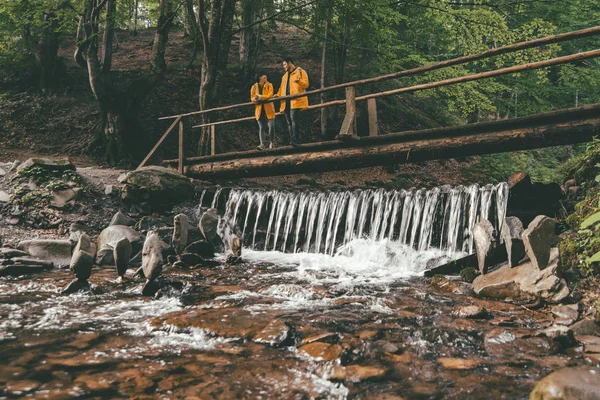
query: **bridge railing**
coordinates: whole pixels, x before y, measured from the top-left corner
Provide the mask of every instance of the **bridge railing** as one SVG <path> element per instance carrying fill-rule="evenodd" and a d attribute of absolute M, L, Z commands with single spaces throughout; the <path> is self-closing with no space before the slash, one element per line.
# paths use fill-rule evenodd
<path fill-rule="evenodd" d="M 331 101 L 310 106 L 301 111 L 311 110 L 334 106 L 346 105 L 346 114 L 339 134 L 335 137 L 342 140 L 356 137 L 356 101 L 368 101 L 369 132 L 371 137 L 377 135 L 377 123 L 376 102 L 377 98 L 429 89 L 449 85 L 556 65 L 592 58 L 600 56 L 600 49 L 593 50 L 531 63 L 513 66 L 485 72 L 407 87 L 373 93 L 357 97 L 355 93 L 355 87 L 391 79 L 415 75 L 439 69 L 509 53 L 564 41 L 588 37 L 600 34 L 600 26 L 575 31 L 541 38 L 500 47 L 475 54 L 464 56 L 403 71 L 361 80 L 353 81 L 305 92 L 301 94 L 271 98 L 260 103 L 267 103 L 298 98 L 345 88 L 345 99 Z M 178 124 L 179 128 L 178 159 L 178 170 L 182 174 L 185 161 L 184 154 L 184 118 L 215 112 L 255 106 L 253 101 L 175 115 L 162 117 L 158 120 L 173 120 L 170 126 L 139 165 L 138 168 L 143 167 Z M 211 127 L 211 156 L 216 153 L 215 142 L 216 126 L 226 124 L 255 120 L 254 116 L 212 122 L 193 126 L 192 128 Z"/>

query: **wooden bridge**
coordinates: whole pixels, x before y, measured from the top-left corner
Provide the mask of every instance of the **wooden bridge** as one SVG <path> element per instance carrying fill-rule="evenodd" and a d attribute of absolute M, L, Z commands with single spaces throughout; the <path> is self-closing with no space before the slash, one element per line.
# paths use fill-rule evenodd
<path fill-rule="evenodd" d="M 326 107 L 345 105 L 346 113 L 340 132 L 333 141 L 305 144 L 298 148 L 286 147 L 263 151 L 248 151 L 216 154 L 215 147 L 216 126 L 220 125 L 254 120 L 254 116 L 230 120 L 218 121 L 192 127 L 199 128 L 211 127 L 211 156 L 184 158 L 184 119 L 190 117 L 217 111 L 223 111 L 243 107 L 254 107 L 255 103 L 250 102 L 160 118 L 174 121 L 138 168 L 143 167 L 175 127 L 179 126 L 179 157 L 175 160 L 164 160 L 163 165 L 177 167 L 180 173 L 202 179 L 240 178 L 304 173 L 361 168 L 365 167 L 531 149 L 591 141 L 594 136 L 600 135 L 600 104 L 561 110 L 519 118 L 451 127 L 402 132 L 379 135 L 377 121 L 376 98 L 433 88 L 588 59 L 600 56 L 600 49 L 481 73 L 355 97 L 355 86 L 412 75 L 521 50 L 600 34 L 600 26 L 591 28 L 505 46 L 479 53 L 378 77 L 336 85 L 296 95 L 270 99 L 265 102 L 285 100 L 343 88 L 347 91 L 345 100 L 337 100 L 311 106 L 303 111 Z M 359 136 L 356 127 L 356 105 L 358 101 L 368 101 L 369 136 Z"/>

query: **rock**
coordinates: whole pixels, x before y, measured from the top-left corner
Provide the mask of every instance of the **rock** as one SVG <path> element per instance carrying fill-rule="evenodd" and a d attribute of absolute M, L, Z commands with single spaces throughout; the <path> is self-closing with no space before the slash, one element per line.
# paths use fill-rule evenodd
<path fill-rule="evenodd" d="M 600 336 L 600 328 L 593 320 L 589 319 L 583 319 L 568 327 L 573 331 L 576 336 L 588 336 L 593 335 Z"/>
<path fill-rule="evenodd" d="M 576 340 L 584 345 L 584 352 L 589 353 L 600 353 L 600 337 L 596 336 L 578 336 L 577 335 Z"/>
<path fill-rule="evenodd" d="M 57 208 L 62 208 L 68 203 L 76 199 L 78 196 L 81 190 L 80 188 L 69 188 L 67 189 L 59 190 L 52 193 L 53 198 L 49 201 L 51 206 Z"/>
<path fill-rule="evenodd" d="M 307 344 L 299 348 L 299 352 L 304 353 L 317 360 L 330 361 L 334 360 L 340 357 L 342 353 L 342 347 L 337 344 L 332 344 L 320 342 L 312 342 L 314 343 Z"/>
<path fill-rule="evenodd" d="M 501 230 L 501 237 L 506 249 L 509 265 L 511 268 L 519 264 L 523 260 L 526 255 L 525 248 L 522 240 L 523 226 L 520 220 L 516 217 L 506 217 Z"/>
<path fill-rule="evenodd" d="M 82 221 L 78 221 L 71 223 L 71 224 L 69 228 L 69 233 L 72 234 L 76 232 L 87 232 L 87 228 L 86 224 Z"/>
<path fill-rule="evenodd" d="M 462 281 L 468 283 L 472 283 L 476 277 L 480 275 L 478 270 L 476 268 L 468 267 L 463 269 L 462 269 L 459 274 L 460 277 Z"/>
<path fill-rule="evenodd" d="M 579 313 L 578 308 L 578 304 L 572 304 L 568 305 L 559 305 L 555 306 L 550 310 L 555 317 L 555 323 L 561 325 L 570 325 L 574 323 L 578 319 Z"/>
<path fill-rule="evenodd" d="M 509 268 L 508 264 L 486 275 L 480 276 L 473 281 L 473 289 L 476 294 L 481 297 L 500 299 L 509 299 L 513 301 L 532 301 L 539 298 L 550 303 L 558 303 L 569 295 L 569 289 L 565 281 L 556 276 L 559 260 L 559 254 L 558 249 L 552 248 L 549 262 L 547 268 L 541 271 L 531 262 L 527 262 L 513 268 Z"/>
<path fill-rule="evenodd" d="M 273 346 L 279 346 L 287 340 L 290 332 L 290 328 L 283 320 L 276 319 L 271 322 L 253 338 L 253 341 L 266 344 Z"/>
<path fill-rule="evenodd" d="M 67 240 L 35 239 L 33 240 L 28 240 L 20 242 L 17 247 L 19 249 L 25 251 L 31 256 L 46 260 L 51 261 L 57 266 L 63 266 L 70 265 L 71 257 L 71 241 Z"/>
<path fill-rule="evenodd" d="M 123 277 L 125 274 L 128 268 L 132 253 L 132 246 L 130 241 L 125 237 L 123 237 L 116 243 L 113 252 L 113 258 L 114 258 L 117 271 L 119 277 Z"/>
<path fill-rule="evenodd" d="M 106 184 L 104 192 L 106 196 L 107 194 L 108 196 L 113 195 L 118 193 L 118 189 L 113 185 L 107 185 Z"/>
<path fill-rule="evenodd" d="M 9 276 L 18 276 L 25 275 L 42 272 L 48 269 L 43 265 L 33 265 L 13 264 L 8 265 L 4 265 L 0 266 L 0 277 Z"/>
<path fill-rule="evenodd" d="M 483 220 L 477 223 L 476 223 L 472 231 L 477 257 L 479 270 L 482 275 L 486 273 L 489 266 L 489 262 L 486 266 L 486 259 L 490 250 L 495 244 L 494 229 L 491 223 L 487 220 Z"/>
<path fill-rule="evenodd" d="M 143 247 L 142 254 L 142 269 L 147 280 L 151 281 L 156 279 L 161 273 L 164 262 L 162 253 L 163 245 L 155 232 L 151 231 L 147 234 Z"/>
<path fill-rule="evenodd" d="M 231 234 L 230 244 L 230 248 L 234 257 L 240 258 L 242 254 L 242 242 L 241 237 L 234 233 Z"/>
<path fill-rule="evenodd" d="M 565 326 L 559 325 L 553 325 L 541 331 L 539 334 L 545 336 L 558 342 L 565 348 L 571 347 L 576 344 L 575 338 L 572 330 Z"/>
<path fill-rule="evenodd" d="M 9 194 L 5 192 L 0 190 L 0 203 L 9 203 L 10 201 L 10 196 Z"/>
<path fill-rule="evenodd" d="M 69 159 L 65 157 L 66 158 L 31 158 L 20 164 L 17 168 L 17 173 L 25 169 L 33 167 L 39 167 L 43 169 L 52 170 L 64 171 L 69 170 L 76 170 L 75 164 L 74 166 Z"/>
<path fill-rule="evenodd" d="M 183 214 L 179 214 L 174 217 L 174 229 L 172 239 L 172 245 L 178 254 L 182 252 L 187 244 L 188 239 L 189 221 L 187 215 Z"/>
<path fill-rule="evenodd" d="M 191 253 L 196 254 L 203 258 L 213 258 L 215 253 L 214 252 L 214 248 L 212 244 L 205 240 L 201 240 L 192 243 L 185 248 L 184 253 Z"/>
<path fill-rule="evenodd" d="M 179 256 L 180 261 L 184 263 L 185 265 L 192 266 L 200 264 L 204 261 L 203 260 L 199 255 L 191 253 L 184 253 Z"/>
<path fill-rule="evenodd" d="M 108 226 L 117 225 L 131 226 L 135 225 L 135 221 L 131 218 L 127 216 L 124 214 L 119 210 L 112 218 Z"/>
<path fill-rule="evenodd" d="M 480 364 L 478 361 L 466 359 L 442 357 L 437 359 L 437 362 L 441 364 L 444 368 L 448 369 L 463 370 L 467 370 L 477 368 Z"/>
<path fill-rule="evenodd" d="M 384 377 L 388 370 L 380 366 L 369 366 L 353 365 L 349 365 L 345 367 L 346 372 L 346 376 L 345 380 L 349 382 L 355 382 L 371 381 L 380 379 Z"/>
<path fill-rule="evenodd" d="M 89 282 L 86 280 L 76 279 L 72 281 L 60 292 L 63 294 L 71 294 L 79 291 L 83 289 L 88 289 L 89 287 Z"/>
<path fill-rule="evenodd" d="M 155 218 L 150 216 L 146 216 L 141 219 L 135 224 L 134 229 L 141 232 L 146 232 L 150 230 L 156 230 L 165 227 L 170 227 L 166 222 L 159 218 Z"/>
<path fill-rule="evenodd" d="M 158 211 L 171 209 L 174 205 L 191 198 L 194 194 L 194 186 L 188 178 L 171 169 L 157 166 L 147 166 L 128 173 L 123 181 L 127 184 L 127 189 L 124 194 L 126 201 L 136 203 L 143 198 L 149 203 L 152 209 Z"/>
<path fill-rule="evenodd" d="M 92 245 L 90 237 L 85 233 L 81 232 L 77 232 L 79 233 L 79 237 L 77 243 L 77 244 L 73 251 L 80 251 L 78 250 L 84 251 L 90 253 L 92 252 Z"/>
<path fill-rule="evenodd" d="M 19 257 L 26 256 L 29 254 L 28 253 L 24 251 L 6 247 L 2 247 L 1 249 L 0 247 L 0 258 L 6 258 Z"/>
<path fill-rule="evenodd" d="M 575 179 L 570 179 L 566 181 L 563 186 L 567 191 L 570 187 L 574 186 L 577 186 L 577 183 Z"/>
<path fill-rule="evenodd" d="M 453 316 L 461 318 L 481 319 L 485 319 L 490 317 L 490 315 L 484 307 L 473 305 L 461 307 L 455 310 L 452 314 Z"/>
<path fill-rule="evenodd" d="M 142 249 L 143 243 L 143 236 L 132 228 L 124 225 L 111 225 L 103 230 L 98 237 L 97 244 L 98 253 L 96 263 L 99 265 L 112 264 L 115 262 L 114 257 L 114 249 L 117 243 L 123 238 L 127 238 L 132 246 L 132 254 L 135 254 Z"/>
<path fill-rule="evenodd" d="M 35 265 L 44 267 L 46 269 L 52 269 L 55 265 L 50 261 L 43 260 L 31 257 L 15 257 L 9 260 L 3 260 L 7 261 L 7 265 L 10 264 Z"/>
<path fill-rule="evenodd" d="M 600 400 L 600 368 L 581 366 L 580 367 L 566 368 L 554 372 L 538 382 L 536 386 L 530 395 L 530 400 Z"/>
<path fill-rule="evenodd" d="M 526 253 L 534 266 L 541 270 L 547 267 L 550 256 L 550 249 L 552 245 L 555 234 L 555 229 L 556 221 L 553 219 L 543 215 L 539 215 L 530 223 L 527 229 L 523 232 L 522 237 Z"/>
<path fill-rule="evenodd" d="M 6 171 L 4 169 L 0 168 L 0 177 L 4 177 L 6 175 Z"/>
<path fill-rule="evenodd" d="M 14 160 L 10 167 L 8 172 L 10 173 L 16 171 L 18 167 L 21 163 L 20 160 Z"/>
<path fill-rule="evenodd" d="M 319 334 L 310 336 L 305 338 L 301 340 L 300 345 L 304 345 L 316 342 L 323 342 L 332 344 L 334 343 L 338 343 L 340 337 L 338 333 L 334 332 L 327 332 Z"/>
<path fill-rule="evenodd" d="M 209 242 L 214 244 L 215 240 L 218 236 L 217 230 L 219 218 L 217 210 L 214 208 L 209 208 L 201 217 L 199 223 L 199 227 L 205 239 Z"/>
<path fill-rule="evenodd" d="M 91 272 L 93 264 L 94 257 L 89 253 L 85 251 L 81 250 L 76 250 L 73 255 L 70 265 L 70 269 L 73 271 L 78 280 L 85 281 L 91 276 Z"/>

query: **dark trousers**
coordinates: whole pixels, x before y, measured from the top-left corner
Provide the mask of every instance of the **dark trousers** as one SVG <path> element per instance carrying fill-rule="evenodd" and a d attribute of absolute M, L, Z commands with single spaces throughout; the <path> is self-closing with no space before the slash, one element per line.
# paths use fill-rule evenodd
<path fill-rule="evenodd" d="M 292 109 L 288 106 L 284 109 L 284 114 L 287 122 L 289 135 L 290 139 L 290 144 L 295 145 L 300 143 L 300 135 L 297 121 L 298 117 L 298 113 L 302 110 L 300 109 Z"/>

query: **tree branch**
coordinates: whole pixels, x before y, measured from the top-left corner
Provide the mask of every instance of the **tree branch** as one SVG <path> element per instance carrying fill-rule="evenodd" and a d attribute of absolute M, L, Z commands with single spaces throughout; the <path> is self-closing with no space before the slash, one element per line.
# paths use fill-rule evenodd
<path fill-rule="evenodd" d="M 272 15 L 259 20 L 245 26 L 241 27 L 231 34 L 234 35 L 244 30 L 259 24 L 266 21 L 273 19 L 280 15 L 292 12 L 305 7 L 314 3 L 318 2 L 320 0 L 312 0 L 298 6 L 285 10 L 283 10 Z"/>

